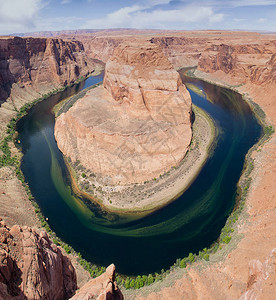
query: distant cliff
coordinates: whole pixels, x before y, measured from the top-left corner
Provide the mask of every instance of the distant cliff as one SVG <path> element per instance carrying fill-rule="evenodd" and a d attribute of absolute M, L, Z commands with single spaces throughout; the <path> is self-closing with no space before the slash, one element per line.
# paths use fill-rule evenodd
<path fill-rule="evenodd" d="M 257 85 L 276 83 L 276 56 L 275 52 L 276 46 L 276 42 L 271 41 L 263 44 L 256 43 L 245 45 L 241 43 L 234 45 L 230 43 L 226 44 L 213 45 L 205 50 L 199 60 L 198 69 L 205 72 L 210 73 L 221 71 L 229 76 L 242 83 L 250 82 Z"/>
<path fill-rule="evenodd" d="M 250 82 L 257 85 L 271 84 L 276 82 L 275 73 L 275 53 L 276 43 L 272 36 L 251 32 L 230 32 L 214 31 L 180 32 L 167 31 L 165 32 L 148 32 L 128 34 L 123 30 L 120 34 L 119 30 L 113 34 L 110 32 L 100 31 L 96 33 L 82 33 L 69 34 L 63 35 L 67 38 L 82 41 L 87 56 L 91 58 L 95 58 L 105 62 L 112 56 L 114 51 L 121 43 L 125 41 L 130 43 L 134 41 L 142 43 L 148 41 L 159 46 L 173 65 L 175 69 L 191 66 L 198 66 L 198 70 L 208 73 L 222 73 L 215 75 L 221 78 L 232 79 L 239 83 Z"/>

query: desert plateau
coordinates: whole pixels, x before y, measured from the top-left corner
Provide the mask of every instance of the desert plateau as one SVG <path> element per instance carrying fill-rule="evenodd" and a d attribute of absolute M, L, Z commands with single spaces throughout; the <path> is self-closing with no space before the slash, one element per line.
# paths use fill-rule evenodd
<path fill-rule="evenodd" d="M 188 5 L 182 1 L 135 1 L 131 4 L 104 1 L 97 6 L 93 1 L 60 1 L 56 3 L 27 0 L 24 7 L 14 0 L 11 7 L 0 3 L 1 32 L 0 41 L 0 299 L 75 299 L 117 299 L 156 300 L 207 299 L 274 300 L 276 293 L 276 35 L 271 15 L 276 11 L 276 2 L 250 3 L 226 1 L 225 8 L 216 3 Z M 243 19 L 254 15 L 261 16 L 244 27 Z"/>

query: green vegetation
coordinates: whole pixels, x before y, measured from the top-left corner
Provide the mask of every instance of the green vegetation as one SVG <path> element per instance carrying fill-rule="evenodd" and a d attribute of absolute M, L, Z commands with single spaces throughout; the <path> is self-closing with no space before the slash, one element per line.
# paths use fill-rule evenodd
<path fill-rule="evenodd" d="M 275 132 L 275 128 L 274 130 L 273 126 L 268 126 L 264 127 L 264 134 L 270 136 Z"/>
<path fill-rule="evenodd" d="M 184 257 L 180 262 L 180 266 L 179 264 L 180 268 L 186 268 L 187 264 L 186 265 L 186 260 Z"/>
<path fill-rule="evenodd" d="M 191 263 L 195 261 L 195 258 L 193 254 L 191 253 L 190 252 L 188 258 Z"/>

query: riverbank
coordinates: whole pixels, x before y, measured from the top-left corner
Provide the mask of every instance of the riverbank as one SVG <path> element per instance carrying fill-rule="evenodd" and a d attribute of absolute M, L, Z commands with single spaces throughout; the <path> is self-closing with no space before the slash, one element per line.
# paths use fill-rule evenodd
<path fill-rule="evenodd" d="M 137 291 L 123 291 L 126 299 L 166 299 L 170 297 L 174 299 L 247 299 L 251 297 L 258 299 L 272 299 L 276 291 L 276 278 L 275 265 L 276 261 L 275 244 L 276 235 L 275 218 L 276 209 L 275 202 L 276 188 L 275 184 L 276 172 L 276 137 L 274 132 L 265 143 L 260 143 L 250 151 L 251 155 L 246 159 L 253 159 L 254 167 L 250 172 L 251 183 L 246 194 L 245 205 L 238 218 L 233 225 L 234 232 L 231 234 L 232 238 L 229 244 L 224 245 L 220 250 L 210 256 L 210 262 L 200 261 L 185 269 L 174 270 L 162 283 L 157 283 L 150 287 L 146 287 Z M 238 87 L 232 84 L 233 88 L 261 107 L 266 114 L 265 118 L 266 126 L 275 125 L 276 119 L 276 91 L 272 88 L 265 88 L 249 83 Z M 216 84 L 227 87 L 231 86 L 231 79 L 221 78 L 215 75 L 200 72 L 197 77 Z M 243 180 L 245 173 L 240 180 Z"/>
<path fill-rule="evenodd" d="M 43 94 L 38 91 L 32 93 L 26 94 L 24 100 L 18 108 L 11 104 L 11 99 L 7 99 L 6 103 L 0 107 L 1 118 L 0 122 L 0 156 L 3 166 L 0 164 L 0 180 L 1 184 L 0 191 L 0 215 L 7 223 L 7 225 L 11 227 L 16 224 L 22 226 L 26 225 L 27 226 L 34 227 L 37 231 L 41 227 L 34 208 L 30 201 L 25 189 L 16 175 L 16 169 L 14 165 L 5 162 L 7 154 L 10 153 L 10 158 L 20 161 L 22 157 L 22 153 L 17 148 L 14 143 L 17 134 L 15 131 L 16 122 L 26 114 L 31 107 L 41 101 L 45 100 L 49 97 L 66 89 L 67 86 L 57 88 L 53 84 L 52 89 L 49 86 L 46 94 Z M 87 77 L 99 75 L 103 70 L 103 65 L 97 63 L 92 73 Z M 7 143 L 6 148 L 7 153 L 4 153 L 1 149 L 5 144 L 5 140 L 9 135 L 12 130 L 14 133 Z M 81 77 L 69 86 L 72 86 L 86 79 L 85 77 Z M 28 215 L 24 212 L 28 210 Z M 10 117 L 6 117 L 7 114 Z M 21 95 L 17 96 L 20 98 Z"/>
<path fill-rule="evenodd" d="M 187 190 L 194 180 L 204 165 L 207 159 L 211 154 L 214 143 L 217 136 L 217 130 L 210 116 L 197 106 L 193 105 L 193 111 L 195 116 L 195 120 L 193 124 L 193 135 L 190 148 L 184 158 L 178 166 L 173 166 L 171 170 L 161 175 L 157 178 L 147 181 L 142 184 L 136 184 L 120 186 L 121 185 L 102 185 L 92 176 L 88 177 L 81 174 L 89 174 L 84 168 L 77 169 L 73 167 L 71 163 L 68 163 L 72 182 L 72 186 L 75 192 L 84 196 L 92 201 L 95 201 L 107 210 L 112 212 L 134 214 L 147 214 L 164 206 L 177 198 Z M 88 186 L 93 188 L 88 193 L 83 190 Z"/>
<path fill-rule="evenodd" d="M 71 96 L 68 98 L 66 98 L 61 101 L 54 106 L 53 111 L 56 117 L 62 112 L 60 112 L 62 108 L 65 104 L 66 103 L 73 97 Z M 88 79 L 90 77 L 94 77 L 98 76 L 104 72 L 104 64 L 99 64 L 101 63 L 97 64 L 96 65 L 94 71 L 88 75 L 85 79 Z"/>
<path fill-rule="evenodd" d="M 17 109 L 9 107 L 10 118 L 1 119 L 0 134 L 3 138 L 1 141 L 1 145 L 0 154 L 1 158 L 0 175 L 0 216 L 9 227 L 15 225 L 24 226 L 28 226 L 35 229 L 38 233 L 44 230 L 48 231 L 49 227 L 47 223 L 47 218 L 44 218 L 39 208 L 35 203 L 30 191 L 27 183 L 24 182 L 24 177 L 21 171 L 17 172 L 22 158 L 22 154 L 16 146 L 14 141 L 17 139 L 17 134 L 15 131 L 16 122 L 26 114 L 30 108 L 38 103 L 47 99 L 51 96 L 66 90 L 67 86 L 58 89 L 54 86 L 52 90 L 47 90 L 47 94 L 42 94 L 38 92 L 28 95 L 23 103 L 23 105 Z M 79 264 L 77 255 L 71 254 L 71 255 L 62 250 L 64 255 L 67 255 L 72 262 L 77 275 L 78 286 L 81 286 L 90 280 L 90 274 Z M 101 72 L 102 68 L 97 66 L 91 76 L 96 76 Z M 85 79 L 85 77 L 81 77 L 69 86 L 76 85 Z M 5 112 L 9 103 L 7 103 L 6 107 L 1 106 L 0 111 Z M 10 158 L 10 162 L 5 162 L 5 157 Z M 4 145 L 5 151 L 1 150 Z M 55 236 L 51 235 L 52 239 Z"/>

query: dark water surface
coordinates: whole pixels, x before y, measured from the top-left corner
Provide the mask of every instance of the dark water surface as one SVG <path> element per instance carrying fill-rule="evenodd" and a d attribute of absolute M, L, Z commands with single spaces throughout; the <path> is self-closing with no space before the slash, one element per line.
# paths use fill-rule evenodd
<path fill-rule="evenodd" d="M 203 109 L 212 116 L 220 132 L 215 150 L 192 185 L 184 194 L 171 204 L 148 216 L 134 221 L 104 212 L 96 205 L 90 205 L 90 210 L 83 203 L 88 200 L 78 198 L 72 193 L 65 164 L 54 139 L 54 116 L 51 111 L 54 105 L 63 99 L 85 88 L 102 80 L 102 76 L 91 77 L 82 83 L 48 99 L 36 105 L 18 124 L 19 137 L 24 155 L 21 167 L 30 188 L 45 217 L 49 218 L 49 224 L 59 237 L 82 253 L 85 258 L 93 263 L 106 266 L 114 262 L 118 272 L 126 274 L 147 274 L 166 268 L 173 264 L 177 258 L 182 258 L 190 252 L 197 252 L 210 245 L 218 238 L 219 234 L 235 204 L 237 185 L 243 166 L 246 153 L 259 138 L 261 134 L 261 128 L 254 117 L 248 105 L 242 100 L 240 95 L 230 90 L 192 79 L 183 79 L 193 86 L 199 88 L 204 96 L 200 96 L 190 90 L 193 103 Z"/>

